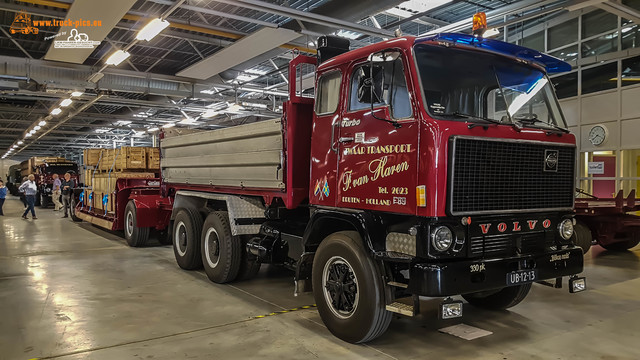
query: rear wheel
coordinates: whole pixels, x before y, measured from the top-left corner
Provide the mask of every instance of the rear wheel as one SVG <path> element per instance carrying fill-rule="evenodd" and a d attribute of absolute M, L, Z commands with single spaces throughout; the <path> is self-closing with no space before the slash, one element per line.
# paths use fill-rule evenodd
<path fill-rule="evenodd" d="M 70 202 L 70 210 L 69 208 L 70 215 L 72 220 L 76 222 L 80 222 L 83 220 L 76 215 L 76 211 L 77 201 L 75 198 L 75 196 L 72 196 Z"/>
<path fill-rule="evenodd" d="M 506 287 L 497 291 L 480 292 L 465 294 L 461 296 L 472 305 L 482 308 L 492 310 L 503 310 L 514 306 L 520 303 L 526 297 L 530 290 L 532 285 L 531 283 L 527 284 L 515 286 Z"/>
<path fill-rule="evenodd" d="M 140 247 L 145 245 L 149 237 L 150 227 L 137 227 L 137 213 L 134 201 L 130 200 L 127 204 L 125 211 L 125 221 L 124 228 L 125 238 L 129 246 L 134 247 Z"/>
<path fill-rule="evenodd" d="M 344 231 L 332 234 L 322 241 L 315 255 L 312 270 L 313 292 L 320 316 L 327 327 L 337 338 L 353 343 L 362 343 L 370 341 L 382 335 L 389 326 L 392 314 L 385 309 L 384 285 L 382 276 L 379 268 L 363 247 L 361 238 L 357 232 Z"/>
<path fill-rule="evenodd" d="M 577 246 L 582 248 L 584 255 L 588 252 L 591 247 L 593 238 L 592 239 L 592 234 L 590 229 L 583 223 L 578 221 L 574 228 L 574 233 L 571 239 L 573 243 Z"/>
<path fill-rule="evenodd" d="M 203 265 L 200 253 L 200 239 L 202 228 L 202 218 L 198 212 L 191 209 L 184 208 L 179 210 L 175 218 L 174 225 L 172 232 L 174 254 L 178 264 L 182 269 L 191 270 L 199 268 Z"/>
<path fill-rule="evenodd" d="M 240 266 L 242 258 L 242 242 L 240 238 L 232 235 L 229 223 L 228 213 L 224 211 L 216 211 L 209 214 L 205 221 L 203 226 L 201 246 L 202 257 L 202 261 L 206 274 L 211 281 L 218 283 L 225 283 L 236 279 Z"/>

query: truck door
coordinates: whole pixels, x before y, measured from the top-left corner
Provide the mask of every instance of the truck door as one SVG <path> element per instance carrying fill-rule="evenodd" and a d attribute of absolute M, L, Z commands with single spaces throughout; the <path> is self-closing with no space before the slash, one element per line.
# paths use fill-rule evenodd
<path fill-rule="evenodd" d="M 318 78 L 316 89 L 315 119 L 312 131 L 311 158 L 310 192 L 309 197 L 312 204 L 331 206 L 335 206 L 337 177 L 336 176 L 338 153 L 337 140 L 340 117 L 340 98 L 342 79 L 342 72 L 338 70 L 331 70 L 322 74 Z"/>
<path fill-rule="evenodd" d="M 364 59 L 355 63 L 349 70 L 348 98 L 341 120 L 338 142 L 339 148 L 337 206 L 341 207 L 416 214 L 415 196 L 417 176 L 418 132 L 419 126 L 415 118 L 410 89 L 404 70 L 406 66 L 400 51 L 387 51 L 376 63 Z"/>

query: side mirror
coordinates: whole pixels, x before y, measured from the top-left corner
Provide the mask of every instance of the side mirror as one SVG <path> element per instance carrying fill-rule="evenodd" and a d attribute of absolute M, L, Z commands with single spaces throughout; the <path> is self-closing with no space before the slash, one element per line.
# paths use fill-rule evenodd
<path fill-rule="evenodd" d="M 383 88 L 383 81 L 384 83 L 383 74 L 384 70 L 382 66 L 371 66 L 362 68 L 364 72 L 359 80 L 357 92 L 358 100 L 361 103 L 369 103 L 374 104 L 382 102 Z"/>

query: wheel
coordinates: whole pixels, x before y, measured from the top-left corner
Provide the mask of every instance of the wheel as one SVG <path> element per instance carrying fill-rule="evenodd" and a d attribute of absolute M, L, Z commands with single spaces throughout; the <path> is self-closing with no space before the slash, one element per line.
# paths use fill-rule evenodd
<path fill-rule="evenodd" d="M 209 214 L 206 219 L 203 226 L 201 245 L 202 261 L 205 271 L 209 279 L 216 283 L 225 283 L 236 279 L 242 258 L 242 242 L 240 238 L 232 235 L 228 218 L 228 213 L 224 211 L 216 211 Z"/>
<path fill-rule="evenodd" d="M 124 230 L 125 238 L 129 246 L 134 247 L 140 247 L 145 245 L 149 237 L 150 227 L 137 227 L 137 213 L 134 201 L 130 200 L 127 204 L 125 208 L 124 217 Z"/>
<path fill-rule="evenodd" d="M 392 314 L 385 309 L 385 290 L 381 271 L 363 247 L 361 238 L 358 233 L 345 231 L 332 234 L 323 240 L 315 254 L 312 271 L 313 292 L 320 316 L 327 327 L 335 336 L 345 341 L 353 343 L 363 343 L 375 339 L 384 333 L 388 327 L 391 320 Z"/>
<path fill-rule="evenodd" d="M 200 253 L 200 239 L 202 228 L 202 218 L 197 211 L 188 208 L 184 208 L 179 210 L 175 218 L 174 225 L 172 233 L 174 254 L 178 264 L 182 269 L 191 270 L 200 268 L 202 265 L 202 261 Z"/>
<path fill-rule="evenodd" d="M 585 224 L 581 222 L 577 222 L 574 228 L 574 233 L 571 239 L 574 244 L 582 248 L 584 255 L 588 252 L 591 247 L 592 241 L 593 240 L 591 231 Z"/>
<path fill-rule="evenodd" d="M 496 291 L 479 292 L 467 294 L 463 294 L 462 297 L 470 303 L 470 304 L 481 308 L 493 310 L 503 310 L 514 306 L 520 303 L 526 297 L 530 290 L 532 285 L 531 283 L 521 285 L 506 287 Z"/>
<path fill-rule="evenodd" d="M 621 234 L 615 237 L 616 238 L 620 237 L 620 238 L 626 239 L 619 242 L 612 243 L 604 245 L 605 244 L 599 244 L 604 248 L 608 250 L 617 251 L 622 251 L 630 249 L 636 246 L 640 243 L 640 232 L 636 231 L 636 232 Z"/>
<path fill-rule="evenodd" d="M 242 241 L 241 248 L 242 255 L 239 269 L 238 274 L 236 278 L 237 281 L 249 280 L 255 277 L 260 270 L 261 264 L 257 258 L 250 257 L 246 250 L 246 242 Z"/>
<path fill-rule="evenodd" d="M 83 220 L 76 215 L 76 211 L 77 201 L 74 196 L 72 196 L 70 202 L 70 208 L 69 210 L 71 219 L 75 222 L 80 222 Z"/>

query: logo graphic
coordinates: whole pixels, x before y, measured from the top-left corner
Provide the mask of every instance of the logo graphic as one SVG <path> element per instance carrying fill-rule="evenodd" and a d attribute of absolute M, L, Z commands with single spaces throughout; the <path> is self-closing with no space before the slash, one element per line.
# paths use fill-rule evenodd
<path fill-rule="evenodd" d="M 13 34 L 19 33 L 24 34 L 38 34 L 39 30 L 37 27 L 33 26 L 31 19 L 31 15 L 24 12 L 17 13 L 11 26 L 10 27 L 10 33 Z"/>
<path fill-rule="evenodd" d="M 323 179 L 317 180 L 314 189 L 314 196 L 319 197 L 319 200 L 322 200 L 330 195 L 330 190 L 328 182 L 326 175 Z"/>
<path fill-rule="evenodd" d="M 557 150 L 550 150 L 545 150 L 544 158 L 545 156 L 544 165 L 544 171 L 549 172 L 557 172 L 558 159 L 559 155 L 559 151 Z"/>
<path fill-rule="evenodd" d="M 74 48 L 76 49 L 81 48 L 94 48 L 101 43 L 98 41 L 91 41 L 86 33 L 80 33 L 75 29 L 71 29 L 69 37 L 65 40 L 58 40 L 54 41 L 54 48 Z"/>

